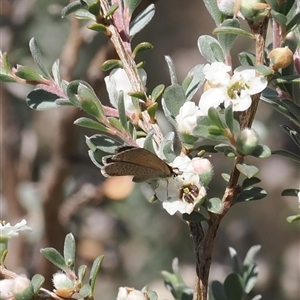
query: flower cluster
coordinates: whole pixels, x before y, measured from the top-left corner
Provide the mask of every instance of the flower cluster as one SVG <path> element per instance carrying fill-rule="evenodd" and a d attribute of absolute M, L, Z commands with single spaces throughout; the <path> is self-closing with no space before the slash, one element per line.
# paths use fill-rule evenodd
<path fill-rule="evenodd" d="M 179 169 L 178 176 L 159 180 L 155 193 L 158 199 L 163 202 L 163 207 L 170 215 L 174 215 L 177 212 L 190 214 L 204 202 L 206 194 L 206 190 L 203 183 L 205 178 L 212 177 L 212 166 L 209 160 L 201 158 L 193 158 L 192 160 L 187 156 L 177 156 L 173 162 L 171 167 Z"/>
<path fill-rule="evenodd" d="M 184 133 L 191 134 L 193 130 L 196 126 L 198 117 L 207 115 L 210 107 L 218 108 L 222 104 L 227 108 L 231 103 L 233 106 L 233 111 L 246 111 L 250 106 L 252 101 L 251 96 L 264 90 L 267 85 L 267 80 L 266 78 L 256 74 L 254 67 L 246 67 L 242 66 L 235 69 L 232 77 L 229 73 L 231 72 L 231 67 L 219 62 L 213 62 L 215 63 L 204 65 L 203 72 L 207 81 L 205 86 L 205 90 L 200 99 L 198 107 L 192 102 L 188 101 L 181 107 L 178 115 L 176 116 L 177 128 L 179 132 Z"/>

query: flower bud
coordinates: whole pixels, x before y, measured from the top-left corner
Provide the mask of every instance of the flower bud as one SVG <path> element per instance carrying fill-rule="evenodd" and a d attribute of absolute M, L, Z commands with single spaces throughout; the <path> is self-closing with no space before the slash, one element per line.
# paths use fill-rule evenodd
<path fill-rule="evenodd" d="M 119 290 L 117 298 L 117 300 L 148 300 L 148 299 L 147 295 L 146 295 L 140 291 L 133 289 L 135 288 L 124 287 L 120 287 Z"/>
<path fill-rule="evenodd" d="M 202 158 L 193 158 L 192 160 L 192 164 L 195 171 L 199 176 L 201 183 L 205 186 L 207 186 L 209 184 L 212 179 L 213 175 L 213 167 L 211 163 L 208 159 Z"/>
<path fill-rule="evenodd" d="M 240 11 L 246 19 L 253 21 L 256 23 L 260 22 L 263 19 L 268 16 L 269 12 L 269 6 L 265 1 L 261 0 L 241 0 L 241 4 Z"/>
<path fill-rule="evenodd" d="M 15 300 L 22 299 L 32 299 L 34 294 L 33 288 L 30 280 L 24 276 L 22 275 L 23 276 L 18 276 L 12 279 L 5 279 L 0 281 L 0 298 L 3 299 L 10 299 L 12 300 L 17 299 Z"/>
<path fill-rule="evenodd" d="M 287 46 L 283 47 L 279 47 L 274 49 L 268 54 L 268 58 L 269 58 L 271 62 L 271 66 L 274 71 L 278 71 L 280 69 L 284 68 L 288 66 L 292 63 L 293 59 L 293 53 Z"/>
<path fill-rule="evenodd" d="M 258 144 L 259 138 L 257 133 L 252 129 L 246 128 L 241 131 L 239 136 L 238 137 L 236 142 L 238 151 L 239 151 L 244 154 L 247 155 L 252 153 Z"/>
<path fill-rule="evenodd" d="M 219 9 L 222 14 L 226 16 L 231 17 L 234 15 L 235 0 L 218 0 L 217 3 Z"/>
<path fill-rule="evenodd" d="M 58 272 L 53 275 L 53 282 L 55 289 L 54 291 L 57 296 L 64 298 L 69 298 L 75 293 L 74 286 L 72 281 L 66 274 Z"/>

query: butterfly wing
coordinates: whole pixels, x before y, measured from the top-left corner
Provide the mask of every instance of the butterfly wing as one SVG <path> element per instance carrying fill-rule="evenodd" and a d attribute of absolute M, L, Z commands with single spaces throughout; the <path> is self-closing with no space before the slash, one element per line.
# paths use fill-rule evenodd
<path fill-rule="evenodd" d="M 108 156 L 103 158 L 103 162 L 104 166 L 101 170 L 104 176 L 118 176 L 129 175 L 133 176 L 133 182 L 140 182 L 145 181 L 156 178 L 161 178 L 170 177 L 175 174 L 175 173 L 171 167 L 151 152 L 143 148 L 137 148 L 129 146 L 124 146 L 116 149 L 116 154 L 112 156 Z"/>

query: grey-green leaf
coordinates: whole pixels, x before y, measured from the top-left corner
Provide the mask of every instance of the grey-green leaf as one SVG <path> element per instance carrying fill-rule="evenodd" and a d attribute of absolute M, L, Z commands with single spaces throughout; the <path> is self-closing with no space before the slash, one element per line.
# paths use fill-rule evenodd
<path fill-rule="evenodd" d="M 165 89 L 163 96 L 163 101 L 165 104 L 167 108 L 173 117 L 176 117 L 179 113 L 180 108 L 182 107 L 186 100 L 185 93 L 182 87 L 178 84 L 173 84 Z"/>
<path fill-rule="evenodd" d="M 244 295 L 244 286 L 242 277 L 238 274 L 234 273 L 230 273 L 226 278 L 224 282 L 224 287 L 225 293 L 228 299 L 233 300 L 242 300 Z"/>
<path fill-rule="evenodd" d="M 31 38 L 29 43 L 29 47 L 33 58 L 35 62 L 38 66 L 40 70 L 41 70 L 43 74 L 47 79 L 51 79 L 51 76 L 44 63 L 42 55 L 40 50 L 35 39 L 33 38 Z"/>
<path fill-rule="evenodd" d="M 252 165 L 242 164 L 237 164 L 236 168 L 243 174 L 248 178 L 254 177 L 259 171 L 260 170 L 256 167 Z"/>
<path fill-rule="evenodd" d="M 61 105 L 58 105 L 55 101 L 61 97 L 55 94 L 54 94 L 42 89 L 37 89 L 33 90 L 27 95 L 26 102 L 29 107 L 36 110 L 40 110 L 41 111 L 59 107 Z"/>
<path fill-rule="evenodd" d="M 203 57 L 207 59 L 210 63 L 215 62 L 225 62 L 225 57 L 224 53 L 220 44 L 216 39 L 212 37 L 207 35 L 204 35 L 199 37 L 198 42 L 198 46 L 199 50 Z"/>
<path fill-rule="evenodd" d="M 59 268 L 63 270 L 67 270 L 68 267 L 67 266 L 65 261 L 63 257 L 56 249 L 52 248 L 45 248 L 40 250 L 40 252 L 52 263 Z"/>
<path fill-rule="evenodd" d="M 34 294 L 37 295 L 37 294 L 42 286 L 44 284 L 45 280 L 44 276 L 43 276 L 39 274 L 36 274 L 32 277 L 31 282 L 31 283 L 33 287 Z"/>
<path fill-rule="evenodd" d="M 70 233 L 66 235 L 66 236 L 64 244 L 64 257 L 65 261 L 69 268 L 69 269 L 74 270 L 75 263 L 75 259 L 76 249 L 75 239 L 72 233 Z"/>
<path fill-rule="evenodd" d="M 137 16 L 130 24 L 130 36 L 132 37 L 136 35 L 139 32 L 150 22 L 153 17 L 155 13 L 155 8 L 154 4 L 150 4 L 146 9 L 139 14 Z"/>
<path fill-rule="evenodd" d="M 94 291 L 96 279 L 103 261 L 104 257 L 102 254 L 101 256 L 99 256 L 94 260 L 91 271 L 89 281 L 92 291 Z"/>

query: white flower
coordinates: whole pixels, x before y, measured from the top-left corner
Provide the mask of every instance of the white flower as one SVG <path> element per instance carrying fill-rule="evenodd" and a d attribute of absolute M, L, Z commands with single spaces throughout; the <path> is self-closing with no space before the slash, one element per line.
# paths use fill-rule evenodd
<path fill-rule="evenodd" d="M 222 102 L 226 108 L 232 103 L 234 111 L 246 111 L 251 105 L 251 96 L 264 90 L 267 85 L 267 79 L 261 76 L 257 75 L 254 67 L 247 67 L 241 66 L 241 67 L 236 68 L 232 77 L 228 78 L 229 74 L 220 71 L 221 76 L 212 77 L 214 73 L 209 72 L 204 76 L 209 80 L 213 80 L 213 87 L 203 93 L 200 99 L 199 106 L 200 110 L 207 114 L 209 108 L 213 107 L 217 108 Z M 209 71 L 213 70 L 212 66 Z"/>
<path fill-rule="evenodd" d="M 200 181 L 199 173 L 195 170 L 194 165 L 194 161 L 187 156 L 179 156 L 175 158 L 172 164 L 173 168 L 179 168 L 179 176 L 172 178 L 162 179 L 158 181 L 158 185 L 155 191 L 157 198 L 163 202 L 163 208 L 167 210 L 170 215 L 174 215 L 177 212 L 191 214 L 195 207 L 203 202 L 207 192 Z"/>
<path fill-rule="evenodd" d="M 0 222 L 0 240 L 7 240 L 11 238 L 12 237 L 18 236 L 19 232 L 22 231 L 32 231 L 32 230 L 29 226 L 25 225 L 27 224 L 27 221 L 23 219 L 22 221 L 13 226 L 10 225 L 10 223 L 6 223 Z"/>
<path fill-rule="evenodd" d="M 147 300 L 147 297 L 140 291 L 136 290 L 133 288 L 124 287 L 120 287 L 119 290 L 117 298 L 117 300 Z"/>
<path fill-rule="evenodd" d="M 25 275 L 20 275 L 22 276 L 16 276 L 16 277 L 12 279 L 8 279 L 0 280 L 0 298 L 3 299 L 15 299 L 13 294 L 21 293 L 31 286 L 31 282 L 30 281 Z"/>
<path fill-rule="evenodd" d="M 178 125 L 178 131 L 182 133 L 191 133 L 196 126 L 197 124 L 197 117 L 203 115 L 203 114 L 199 109 L 194 102 L 189 101 L 184 103 L 184 105 L 180 108 L 179 113 L 176 117 L 176 121 Z"/>
<path fill-rule="evenodd" d="M 135 113 L 136 109 L 133 104 L 131 97 L 127 94 L 133 91 L 127 75 L 123 68 L 118 68 L 111 71 L 110 75 L 104 78 L 110 101 L 112 105 L 116 108 L 118 107 L 118 99 L 120 91 L 123 91 L 124 101 L 125 107 L 125 111 L 131 113 Z M 144 69 L 139 68 L 138 71 L 141 80 L 144 86 L 146 85 L 147 75 Z"/>
<path fill-rule="evenodd" d="M 231 67 L 221 62 L 215 62 L 211 64 L 206 64 L 203 69 L 203 74 L 204 72 L 205 77 L 211 84 L 216 85 L 226 85 L 229 81 L 231 76 L 227 73 L 231 71 Z"/>

